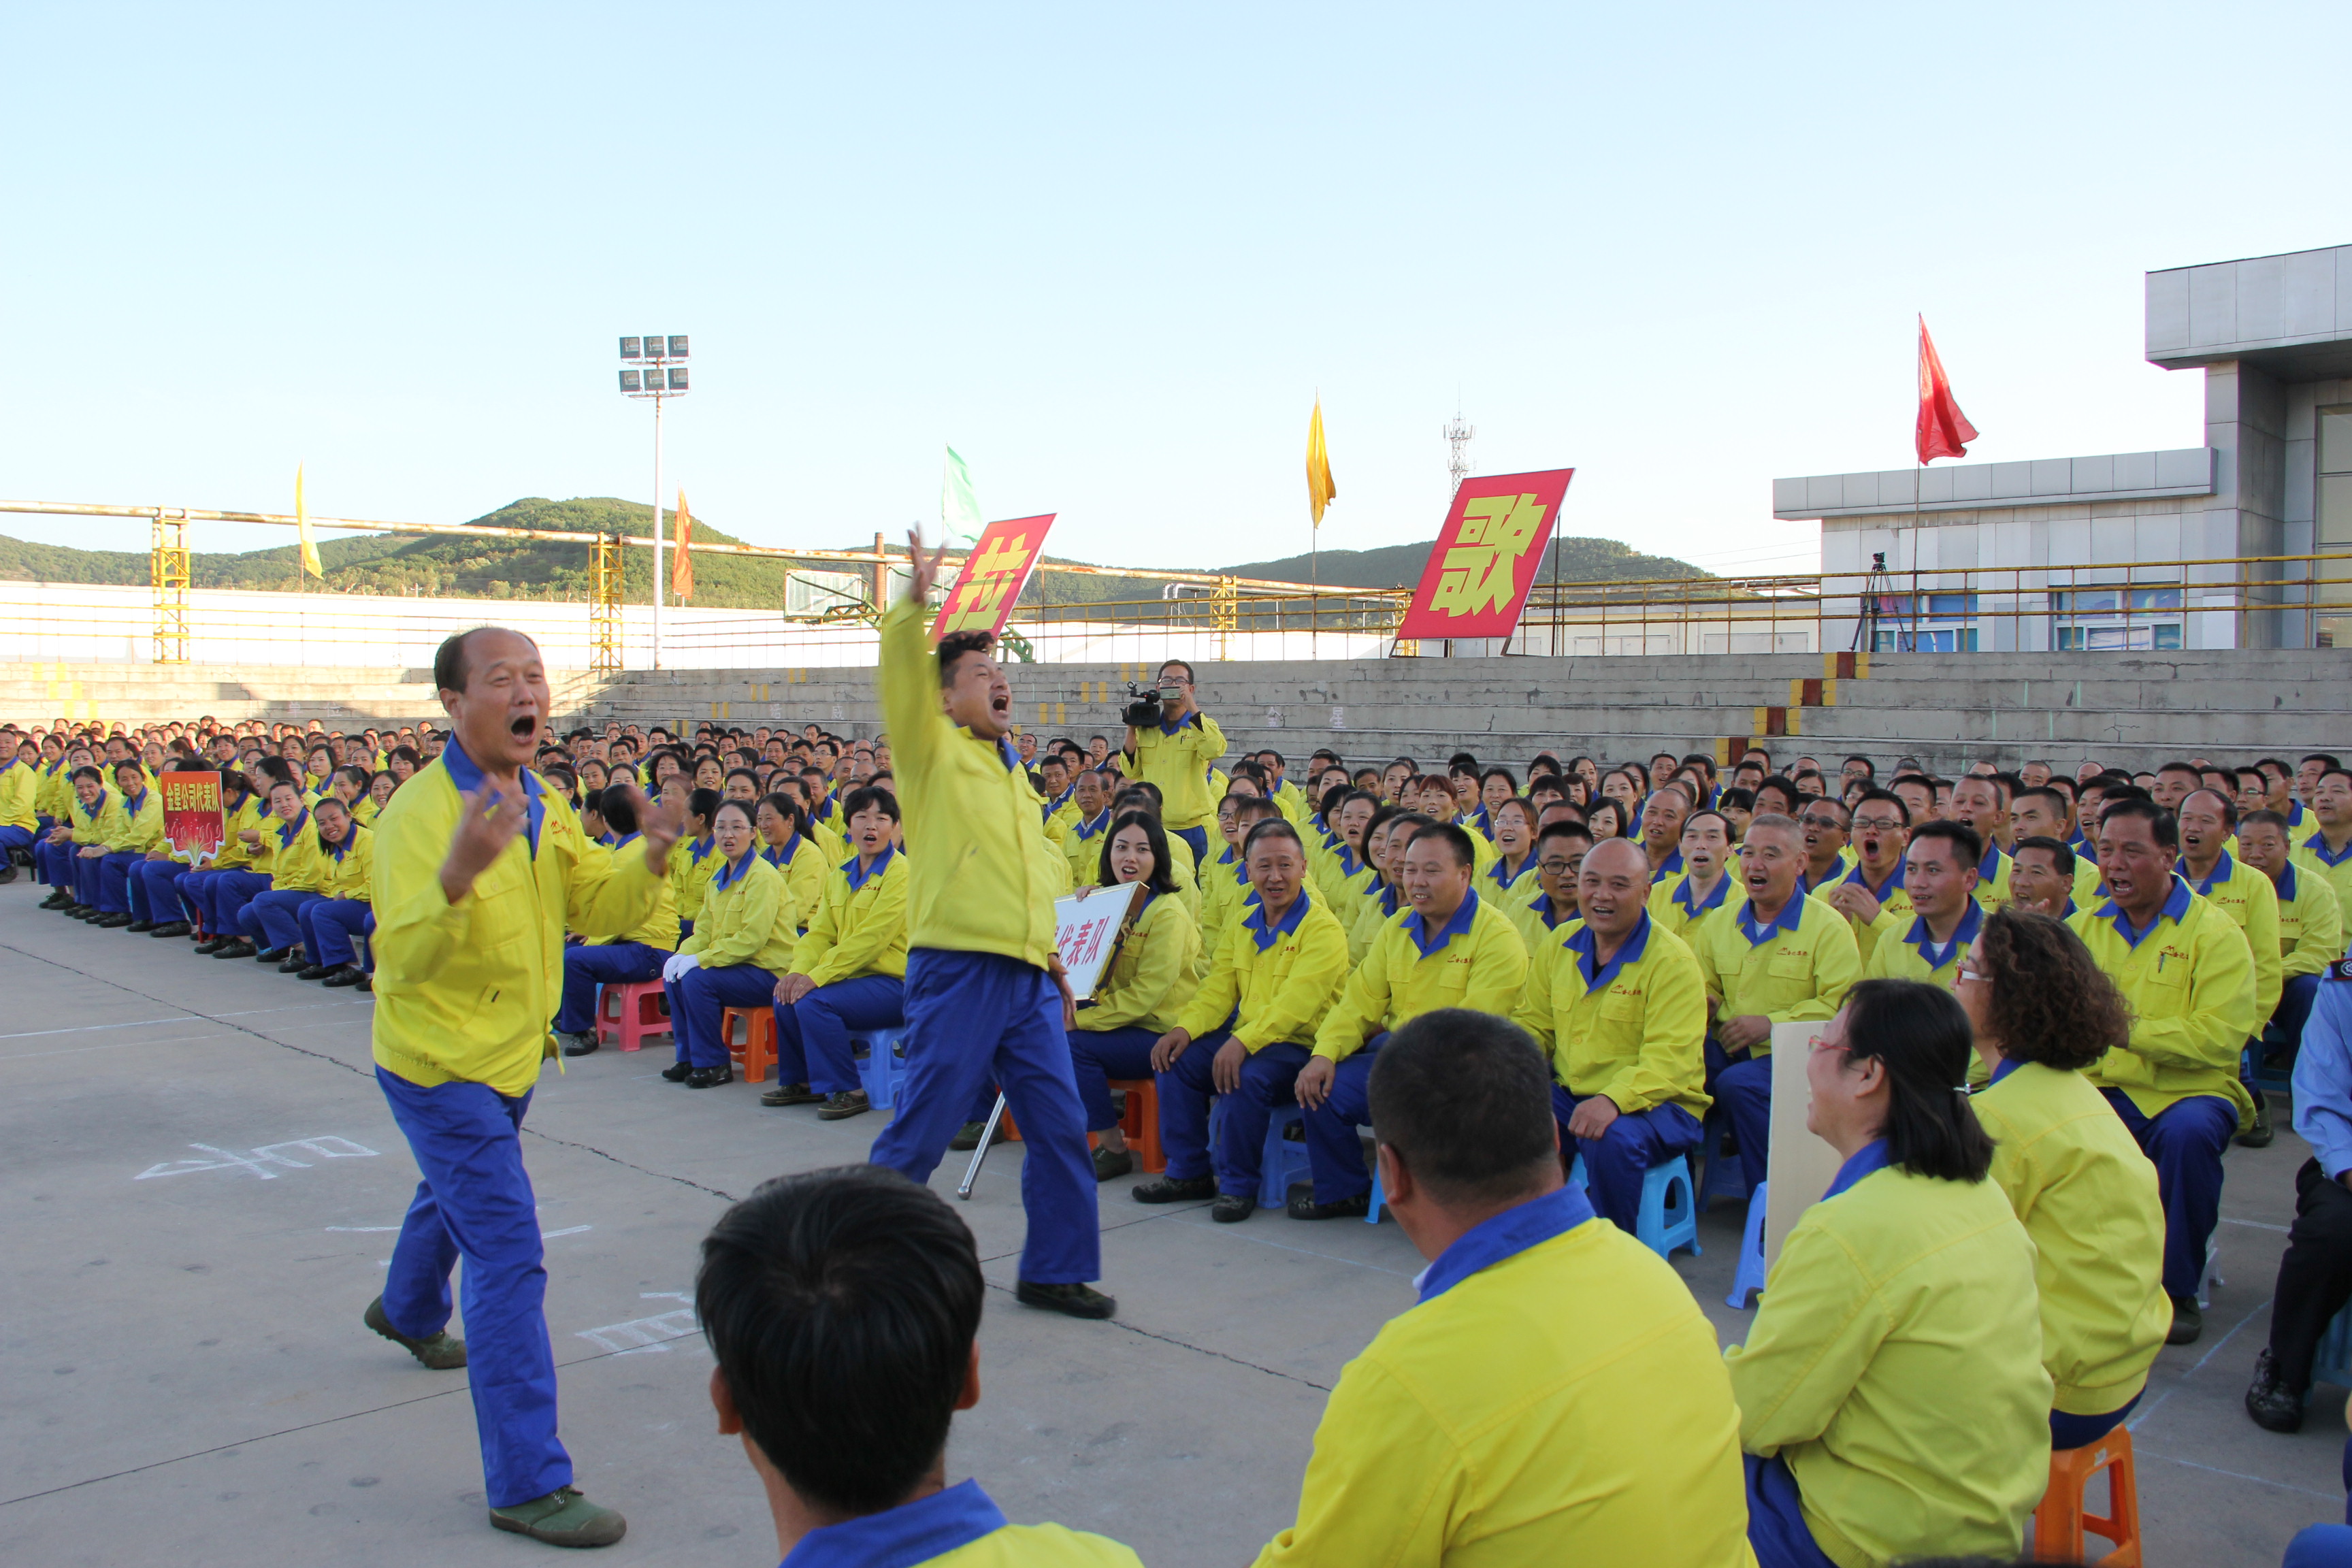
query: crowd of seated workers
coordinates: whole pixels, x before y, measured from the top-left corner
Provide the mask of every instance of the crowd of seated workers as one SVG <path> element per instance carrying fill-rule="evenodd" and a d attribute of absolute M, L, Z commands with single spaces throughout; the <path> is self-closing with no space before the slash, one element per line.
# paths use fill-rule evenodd
<path fill-rule="evenodd" d="M 1776 1029 L 1808 1025 L 1809 1125 L 1845 1158 L 1836 1183 L 1788 1238 L 1748 1339 L 1727 1357 L 1751 1539 L 1765 1562 L 1875 1561 L 1924 1549 L 2013 1552 L 2051 1450 L 2091 1444 L 2133 1411 L 2159 1346 L 2194 1342 L 2228 1147 L 2272 1141 L 2271 1107 L 2253 1080 L 2292 1074 L 2294 1130 L 2312 1144 L 2248 1413 L 2273 1431 L 2299 1424 L 2321 1336 L 2352 1295 L 2352 979 L 2343 906 L 2352 896 L 2352 772 L 2326 753 L 2231 767 L 2194 758 L 2147 771 L 1981 763 L 1945 779 L 1906 760 L 1672 754 L 1617 764 L 1542 752 L 1519 770 L 1457 753 L 1441 767 L 1232 751 L 1172 660 L 1164 721 L 1087 740 L 1018 738 L 1063 896 L 1135 887 L 1113 955 L 1067 1036 L 1100 1181 L 1137 1173 L 1118 1083 L 1152 1084 L 1166 1167 L 1131 1188 L 1139 1203 L 1204 1202 L 1219 1224 L 1254 1215 L 1270 1120 L 1297 1107 L 1309 1172 L 1282 1206 L 1301 1222 L 1367 1215 L 1378 1164 L 1391 1207 L 1414 1160 L 1381 1134 L 1382 1063 L 1423 1018 L 1447 1018 L 1454 1048 L 1505 1056 L 1532 1042 L 1559 1167 L 1580 1162 L 1575 1205 L 1631 1237 L 1649 1171 L 1708 1146 L 1754 1191 L 1767 1176 Z M 868 1111 L 856 1046 L 899 1026 L 907 953 L 907 843 L 885 740 L 702 724 L 690 735 L 611 722 L 548 746 L 532 776 L 601 854 L 627 844 L 645 798 L 682 799 L 688 820 L 659 907 L 633 931 L 572 932 L 550 1049 L 593 1053 L 602 987 L 660 984 L 677 1058 L 662 1077 L 695 1089 L 732 1081 L 727 1009 L 771 1010 L 778 1079 L 760 1099 L 834 1122 Z M 361 731 L 205 721 L 143 727 L 0 727 L 0 845 L 51 889 L 43 910 L 339 987 L 370 988 L 371 828 L 419 768 L 471 766 L 430 723 Z M 225 830 L 216 852 L 190 856 L 165 837 L 161 775 L 216 773 Z M 1350 1532 L 1339 1493 L 1378 1479 L 1325 1468 L 1319 1443 L 1300 1529 Z M 971 1107 L 959 1148 L 983 1137 L 994 1089 Z M 1891 1524 L 1906 1508 L 1934 1515 L 1932 1542 Z"/>

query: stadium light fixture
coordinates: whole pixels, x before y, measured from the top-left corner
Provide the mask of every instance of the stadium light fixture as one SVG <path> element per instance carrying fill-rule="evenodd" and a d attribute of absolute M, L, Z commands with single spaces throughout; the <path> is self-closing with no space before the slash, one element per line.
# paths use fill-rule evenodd
<path fill-rule="evenodd" d="M 689 389 L 688 366 L 677 363 L 688 357 L 688 337 L 679 333 L 619 337 L 619 358 L 636 366 L 619 371 L 620 392 L 627 397 L 651 400 L 654 405 L 653 602 L 652 638 L 654 668 L 663 668 L 663 608 L 667 594 L 666 547 L 662 503 L 662 405 L 667 398 L 685 395 Z"/>

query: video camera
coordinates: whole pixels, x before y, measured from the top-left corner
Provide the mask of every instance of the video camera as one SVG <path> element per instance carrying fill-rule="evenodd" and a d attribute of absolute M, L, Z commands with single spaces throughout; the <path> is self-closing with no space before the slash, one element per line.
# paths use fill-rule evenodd
<path fill-rule="evenodd" d="M 1129 681 L 1126 690 L 1131 700 L 1121 710 L 1121 720 L 1126 724 L 1139 729 L 1160 726 L 1164 721 L 1163 703 L 1175 699 L 1181 693 L 1178 688 L 1161 688 L 1143 689 Z"/>

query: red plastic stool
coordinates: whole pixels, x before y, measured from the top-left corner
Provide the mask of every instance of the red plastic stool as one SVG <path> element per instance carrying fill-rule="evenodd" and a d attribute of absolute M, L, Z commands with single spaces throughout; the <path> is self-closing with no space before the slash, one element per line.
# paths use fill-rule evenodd
<path fill-rule="evenodd" d="M 774 1016 L 772 1008 L 728 1008 L 722 1012 L 722 1037 L 727 1042 L 730 1056 L 747 1082 L 762 1082 L 774 1061 Z M 740 1018 L 744 1024 L 744 1039 L 740 1043 L 735 1040 L 735 1025 Z"/>
<path fill-rule="evenodd" d="M 599 1042 L 617 1037 L 622 1050 L 631 1052 L 640 1049 L 644 1037 L 672 1032 L 668 1005 L 663 984 L 658 981 L 604 985 L 600 994 L 597 1030 Z"/>
<path fill-rule="evenodd" d="M 2051 1562 L 2090 1562 L 2097 1568 L 2140 1568 L 2142 1558 L 2132 1444 L 2128 1430 L 2119 1426 L 2091 1446 L 2053 1451 L 2047 1492 L 2034 1516 L 2033 1548 L 2035 1557 Z M 2104 1468 L 2108 1473 L 2108 1514 L 2103 1517 L 2086 1512 L 2085 1497 L 2090 1479 Z M 2114 1550 L 2097 1559 L 2085 1559 L 2085 1531 L 2112 1543 Z"/>
<path fill-rule="evenodd" d="M 1137 1156 L 1140 1171 L 1150 1173 L 1163 1173 L 1166 1163 L 1160 1142 L 1155 1079 L 1108 1080 L 1110 1088 L 1127 1092 L 1120 1129 Z"/>

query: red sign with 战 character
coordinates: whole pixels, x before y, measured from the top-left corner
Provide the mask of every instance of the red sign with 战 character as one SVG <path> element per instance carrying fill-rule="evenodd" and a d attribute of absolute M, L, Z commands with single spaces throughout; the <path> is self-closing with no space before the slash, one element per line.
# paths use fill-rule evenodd
<path fill-rule="evenodd" d="M 1514 632 L 1538 573 L 1543 553 L 1574 469 L 1466 478 L 1458 489 L 1397 637 L 1404 639 L 1507 637 Z"/>
<path fill-rule="evenodd" d="M 1044 540 L 1056 513 L 990 523 L 966 557 L 930 633 L 935 642 L 951 632 L 974 631 L 1001 634 L 1041 552 Z"/>
<path fill-rule="evenodd" d="M 226 842 L 225 821 L 220 774 L 208 772 L 165 772 L 158 776 L 163 796 L 165 840 L 174 858 L 200 867 L 216 857 Z"/>

